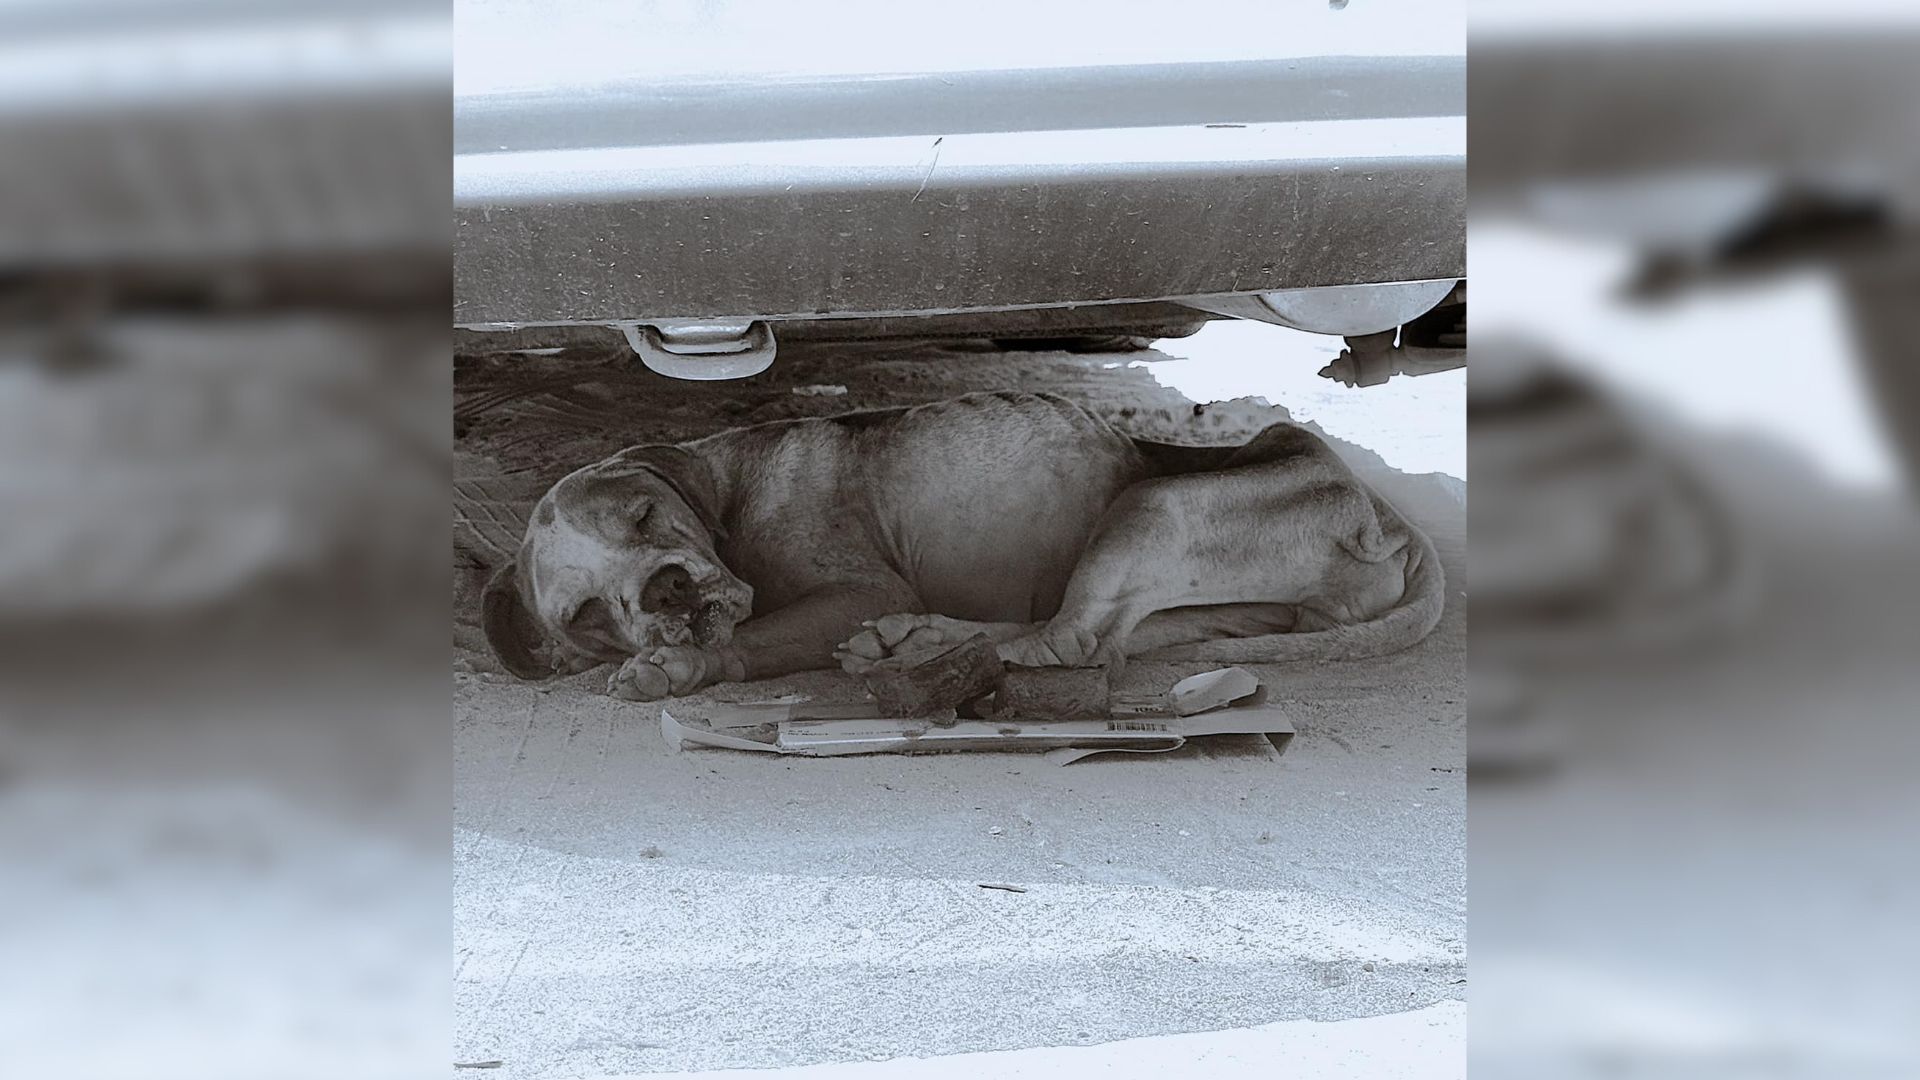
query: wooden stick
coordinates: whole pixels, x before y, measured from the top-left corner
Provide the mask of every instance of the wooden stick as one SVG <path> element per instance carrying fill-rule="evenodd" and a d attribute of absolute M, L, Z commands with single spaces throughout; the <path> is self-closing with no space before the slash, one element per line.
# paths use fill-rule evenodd
<path fill-rule="evenodd" d="M 1107 669 L 1103 667 L 1072 668 L 1056 667 L 1030 667 L 1007 663 L 1003 682 L 997 694 L 994 717 L 1014 720 L 1069 720 L 1107 718 L 1110 714 L 1110 693 Z"/>

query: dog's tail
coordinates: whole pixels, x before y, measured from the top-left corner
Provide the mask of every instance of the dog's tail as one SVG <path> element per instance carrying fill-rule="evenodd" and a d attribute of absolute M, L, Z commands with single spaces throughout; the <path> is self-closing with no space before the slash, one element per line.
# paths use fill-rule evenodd
<path fill-rule="evenodd" d="M 1383 655 L 1410 647 L 1425 638 L 1439 622 L 1445 608 L 1445 578 L 1437 554 L 1423 531 L 1401 520 L 1407 535 L 1406 588 L 1399 603 L 1376 617 L 1357 623 L 1304 632 L 1256 635 L 1165 647 L 1141 654 L 1140 659 L 1163 661 L 1195 661 L 1229 663 L 1279 663 L 1322 660 L 1351 660 Z"/>

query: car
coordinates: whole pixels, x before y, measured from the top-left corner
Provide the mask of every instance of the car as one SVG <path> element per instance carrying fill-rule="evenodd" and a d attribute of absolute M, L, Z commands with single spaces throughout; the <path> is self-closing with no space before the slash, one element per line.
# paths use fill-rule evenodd
<path fill-rule="evenodd" d="M 1393 370 L 1464 363 L 1466 101 L 1464 20 L 1459 5 L 1393 0 L 1303 8 L 1229 2 L 1145 21 L 1110 5 L 976 5 L 963 13 L 892 4 L 666 6 L 473 0 L 459 6 L 454 113 L 454 322 L 460 351 L 498 353 L 599 342 L 630 348 L 651 369 L 680 378 L 736 378 L 766 370 L 782 342 L 884 338 L 986 338 L 1011 346 L 1123 349 L 1193 332 L 1211 318 L 1252 319 L 1351 339 L 1350 382 L 1378 382 Z"/>

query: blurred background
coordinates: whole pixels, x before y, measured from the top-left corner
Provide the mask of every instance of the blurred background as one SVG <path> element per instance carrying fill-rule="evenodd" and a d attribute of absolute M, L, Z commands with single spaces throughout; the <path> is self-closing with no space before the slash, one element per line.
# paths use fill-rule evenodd
<path fill-rule="evenodd" d="M 1477 300 L 1469 391 L 1471 618 L 1471 1067 L 1476 1077 L 1908 1075 L 1920 1070 L 1913 911 L 1920 874 L 1911 840 L 1920 644 L 1920 335 L 1912 321 L 1920 286 L 1920 24 L 1911 5 L 1683 3 L 1475 4 L 1470 35 L 1470 260 Z"/>
<path fill-rule="evenodd" d="M 0 1035 L 9 1076 L 408 1076 L 445 1067 L 447 1040 L 448 240 L 450 23 L 446 5 L 388 0 L 0 0 L 0 957 Z M 1474 5 L 1471 80 L 1475 352 L 1469 384 L 1473 494 L 1473 1069 L 1482 1075 L 1911 1075 L 1919 1064 L 1913 768 L 1920 683 L 1920 331 L 1920 24 L 1907 3 L 1481 2 Z"/>
<path fill-rule="evenodd" d="M 450 20 L 446 5 L 395 0 L 0 0 L 0 957 L 0 1071 L 16 1076 L 401 1077 L 445 1067 L 447 1049 L 447 595 Z"/>

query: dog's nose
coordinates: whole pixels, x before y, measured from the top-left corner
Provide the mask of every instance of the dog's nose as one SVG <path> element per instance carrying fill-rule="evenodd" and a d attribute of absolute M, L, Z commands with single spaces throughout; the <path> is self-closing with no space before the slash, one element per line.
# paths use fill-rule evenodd
<path fill-rule="evenodd" d="M 696 600 L 694 585 L 690 574 L 685 568 L 675 565 L 664 567 L 651 576 L 641 592 L 641 609 L 647 613 L 668 612 L 693 612 Z"/>

